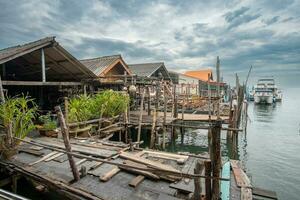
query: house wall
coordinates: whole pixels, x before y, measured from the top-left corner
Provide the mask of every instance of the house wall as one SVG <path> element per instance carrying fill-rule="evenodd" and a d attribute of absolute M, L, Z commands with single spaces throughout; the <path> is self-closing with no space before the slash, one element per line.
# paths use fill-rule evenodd
<path fill-rule="evenodd" d="M 178 83 L 176 87 L 176 93 L 182 95 L 186 94 L 193 95 L 198 95 L 199 93 L 199 84 L 198 79 L 183 75 L 184 74 L 178 74 Z"/>

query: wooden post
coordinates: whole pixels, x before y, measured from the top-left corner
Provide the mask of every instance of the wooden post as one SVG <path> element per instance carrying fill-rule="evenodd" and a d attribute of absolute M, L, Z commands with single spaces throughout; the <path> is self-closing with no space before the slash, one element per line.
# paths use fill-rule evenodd
<path fill-rule="evenodd" d="M 83 92 L 86 97 L 87 94 L 87 85 L 85 83 L 83 86 Z"/>
<path fill-rule="evenodd" d="M 69 130 L 65 122 L 65 120 L 62 112 L 60 106 L 56 106 L 55 109 L 56 112 L 59 120 L 62 134 L 66 150 L 66 152 L 71 153 L 72 153 L 72 151 L 69 139 Z M 75 162 L 72 155 L 71 154 L 67 154 L 69 162 L 75 181 L 78 181 L 80 178 L 78 170 Z"/>
<path fill-rule="evenodd" d="M 128 113 L 127 112 L 128 108 L 127 106 L 124 113 L 124 117 L 125 131 L 125 143 L 128 144 Z"/>
<path fill-rule="evenodd" d="M 150 94 L 150 89 L 148 85 L 147 90 L 147 104 L 148 110 L 147 108 L 148 114 L 149 117 L 151 114 L 151 109 Z"/>
<path fill-rule="evenodd" d="M 201 183 L 200 178 L 195 178 L 194 181 L 194 188 L 195 186 L 194 195 L 194 200 L 200 200 L 201 198 L 201 192 L 202 188 L 201 187 Z M 199 159 L 196 163 L 195 169 L 194 170 L 194 174 L 201 175 L 201 173 L 204 167 L 203 162 L 200 163 Z"/>
<path fill-rule="evenodd" d="M 146 92 L 145 89 L 144 89 L 142 94 L 140 107 L 140 112 L 139 119 L 138 130 L 137 143 L 138 141 L 137 147 L 139 147 L 140 140 L 141 134 L 142 119 L 143 115 L 143 108 L 145 93 Z"/>
<path fill-rule="evenodd" d="M 64 97 L 64 102 L 65 112 L 65 116 L 64 114 L 65 118 L 65 121 L 68 126 L 68 111 L 69 107 L 68 109 L 69 106 L 68 97 Z"/>
<path fill-rule="evenodd" d="M 217 56 L 216 72 L 217 74 L 217 118 L 220 118 L 220 63 L 219 56 Z"/>
<path fill-rule="evenodd" d="M 221 160 L 220 137 L 222 122 L 220 119 L 217 119 L 216 122 L 212 128 L 212 147 L 214 150 L 214 155 L 212 161 L 213 177 L 220 177 L 221 164 Z M 212 188 L 213 188 L 212 195 L 212 199 L 215 200 L 219 200 L 220 194 L 220 182 L 218 179 L 214 179 L 213 181 Z"/>
<path fill-rule="evenodd" d="M 165 149 L 165 144 L 166 128 L 166 120 L 167 104 L 166 89 L 166 85 L 164 84 L 163 92 L 164 102 L 164 109 L 163 124 L 163 144 L 162 148 Z"/>
<path fill-rule="evenodd" d="M 205 190 L 206 198 L 204 199 L 208 200 L 211 200 L 211 180 L 210 178 L 206 178 L 205 181 Z M 210 160 L 206 160 L 204 161 L 205 171 L 205 176 L 211 176 L 211 162 Z"/>
<path fill-rule="evenodd" d="M 42 47 L 41 52 L 41 58 L 42 72 L 42 82 L 46 82 L 46 75 L 45 60 L 44 50 Z"/>
<path fill-rule="evenodd" d="M 153 118 L 152 122 L 151 135 L 150 144 L 150 148 L 151 150 L 154 146 L 156 134 L 155 135 L 156 123 L 156 117 L 157 113 L 156 115 L 157 112 L 155 107 L 153 110 Z"/>

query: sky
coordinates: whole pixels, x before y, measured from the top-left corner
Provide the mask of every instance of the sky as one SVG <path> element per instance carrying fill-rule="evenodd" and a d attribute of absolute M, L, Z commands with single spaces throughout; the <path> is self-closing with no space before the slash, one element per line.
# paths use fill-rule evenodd
<path fill-rule="evenodd" d="M 250 78 L 250 84 L 255 83 L 258 78 L 266 76 L 273 76 L 281 87 L 296 87 L 300 85 L 300 0 L 261 0 L 257 1 L 245 0 L 216 0 L 212 1 L 202 0 L 126 0 L 112 0 L 108 1 L 92 0 L 39 0 L 0 0 L 0 49 L 36 40 L 48 36 L 55 36 L 58 42 L 78 59 L 117 54 L 121 54 L 127 63 L 156 62 L 163 61 L 168 69 L 180 72 L 184 71 L 210 68 L 215 69 L 216 57 L 220 56 L 222 77 L 230 83 L 234 82 L 235 72 L 244 81 L 250 66 L 254 66 Z"/>

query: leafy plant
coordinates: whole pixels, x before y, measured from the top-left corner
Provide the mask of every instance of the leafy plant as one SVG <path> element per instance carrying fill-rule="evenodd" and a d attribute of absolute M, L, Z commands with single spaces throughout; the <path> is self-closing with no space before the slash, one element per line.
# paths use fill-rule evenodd
<path fill-rule="evenodd" d="M 125 111 L 129 102 L 129 98 L 128 95 L 115 91 L 111 90 L 107 90 L 103 92 L 95 95 L 93 99 L 93 112 L 95 117 L 101 117 L 99 116 L 108 117 L 113 117 Z"/>
<path fill-rule="evenodd" d="M 79 122 L 89 120 L 92 116 L 92 108 L 91 110 L 92 103 L 92 99 L 88 96 L 84 95 L 80 95 L 76 97 L 75 97 L 70 100 L 69 105 L 68 116 L 69 122 Z"/>
<path fill-rule="evenodd" d="M 43 129 L 46 130 L 53 130 L 57 128 L 57 124 L 55 120 L 51 119 L 50 112 L 49 112 L 45 115 L 43 115 L 39 116 L 39 121 L 43 123 Z"/>
<path fill-rule="evenodd" d="M 125 111 L 127 107 L 129 100 L 128 95 L 123 94 L 119 92 L 111 90 L 107 90 L 101 93 L 91 96 L 82 95 L 72 98 L 69 103 L 68 116 L 69 122 L 77 122 L 84 121 L 95 118 L 106 117 L 112 117 L 117 115 Z"/>
<path fill-rule="evenodd" d="M 35 129 L 35 126 L 33 122 L 33 119 L 35 119 L 37 110 L 37 106 L 34 102 L 33 100 L 26 96 L 21 97 L 7 98 L 5 102 L 0 105 L 0 125 L 5 128 L 8 129 L 11 123 L 12 132 L 13 136 L 22 139 L 26 137 L 28 133 L 34 129 Z"/>

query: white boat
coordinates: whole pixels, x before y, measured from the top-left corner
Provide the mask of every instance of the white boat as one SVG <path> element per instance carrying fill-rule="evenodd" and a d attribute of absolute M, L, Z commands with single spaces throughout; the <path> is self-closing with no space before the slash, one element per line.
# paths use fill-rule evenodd
<path fill-rule="evenodd" d="M 274 79 L 268 78 L 264 79 L 259 79 L 257 85 L 255 86 L 254 93 L 254 99 L 255 103 L 259 104 L 263 104 L 263 103 L 267 104 L 271 104 L 277 101 L 281 101 L 282 98 L 282 94 L 280 90 L 278 90 L 276 85 Z"/>

